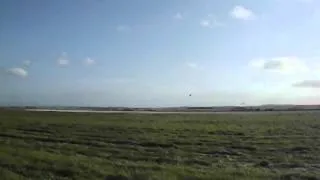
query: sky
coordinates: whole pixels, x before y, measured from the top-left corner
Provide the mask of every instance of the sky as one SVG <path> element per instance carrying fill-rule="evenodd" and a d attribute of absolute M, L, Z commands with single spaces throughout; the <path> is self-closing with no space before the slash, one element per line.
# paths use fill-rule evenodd
<path fill-rule="evenodd" d="M 131 107 L 196 106 L 214 106 L 237 105 L 244 103 L 248 105 L 275 104 L 320 104 L 320 0 L 314 0 L 190 0 L 133 0 L 57 0 L 53 1 L 35 0 L 0 0 L 0 105 L 83 106 L 127 106 Z"/>

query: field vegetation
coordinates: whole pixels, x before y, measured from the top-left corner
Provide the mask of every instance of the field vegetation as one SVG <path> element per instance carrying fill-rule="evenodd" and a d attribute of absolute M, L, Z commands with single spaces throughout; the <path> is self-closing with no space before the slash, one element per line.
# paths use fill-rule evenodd
<path fill-rule="evenodd" d="M 300 179 L 316 180 L 320 178 L 320 113 L 316 112 L 296 113 L 291 113 L 215 114 L 111 114 L 85 113 L 34 112 L 0 110 L 0 179 L 59 179 L 64 180 L 71 179 L 124 180 L 128 179 L 137 180 L 145 180 L 149 179 L 160 180 L 226 179 L 277 179 L 281 180 Z"/>

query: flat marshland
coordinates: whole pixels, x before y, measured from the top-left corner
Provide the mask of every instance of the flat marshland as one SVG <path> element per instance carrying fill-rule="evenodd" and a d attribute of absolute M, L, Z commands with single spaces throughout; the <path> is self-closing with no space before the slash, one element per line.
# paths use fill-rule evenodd
<path fill-rule="evenodd" d="M 226 179 L 279 179 L 283 180 L 298 179 L 320 179 L 320 112 L 244 114 L 127 114 L 72 113 L 62 112 L 33 112 L 0 110 L 0 179 L 66 179 L 93 179 L 102 180 L 123 179 L 142 180 L 153 179 L 157 180 Z"/>

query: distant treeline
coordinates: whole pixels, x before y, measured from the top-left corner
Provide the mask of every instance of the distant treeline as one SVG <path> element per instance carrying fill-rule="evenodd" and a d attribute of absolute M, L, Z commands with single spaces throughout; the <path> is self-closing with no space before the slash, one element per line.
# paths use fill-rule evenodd
<path fill-rule="evenodd" d="M 268 111 L 303 111 L 320 110 L 320 106 L 316 105 L 312 106 L 310 105 L 308 106 L 298 105 L 296 106 L 277 106 L 273 107 L 267 106 L 254 106 L 246 107 L 236 106 L 214 107 L 183 107 L 161 108 L 140 108 L 118 107 L 64 107 L 60 106 L 54 107 L 48 107 L 26 106 L 14 106 L 0 107 L 0 109 L 22 110 L 27 109 L 42 109 L 63 110 L 81 110 L 104 111 L 148 111 L 171 112 L 180 112 L 178 111 L 185 112 L 191 111 L 198 112 L 226 112 L 230 111 L 235 112 L 241 112 Z"/>

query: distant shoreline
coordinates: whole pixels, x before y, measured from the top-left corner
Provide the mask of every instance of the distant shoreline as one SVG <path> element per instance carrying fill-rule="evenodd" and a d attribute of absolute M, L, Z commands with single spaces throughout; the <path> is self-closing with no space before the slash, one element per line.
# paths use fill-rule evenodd
<path fill-rule="evenodd" d="M 220 106 L 214 107 L 174 107 L 152 108 L 140 108 L 118 107 L 77 107 L 67 106 L 63 107 L 55 106 L 48 107 L 42 106 L 18 106 L 4 107 L 0 107 L 0 110 L 15 110 L 38 111 L 44 111 L 49 112 L 47 111 L 64 112 L 80 112 L 103 113 L 235 113 L 239 112 L 240 113 L 245 112 L 243 113 L 268 112 L 289 112 L 320 111 L 320 105 L 264 105 L 260 106 Z"/>
<path fill-rule="evenodd" d="M 24 109 L 24 111 L 37 112 L 56 112 L 75 113 L 93 113 L 112 114 L 161 114 L 261 114 L 280 113 L 297 113 L 302 112 L 300 113 L 313 112 L 319 112 L 320 114 L 320 110 L 307 110 L 287 111 L 113 111 L 93 110 L 70 110 L 64 109 L 66 110 L 48 109 Z"/>

